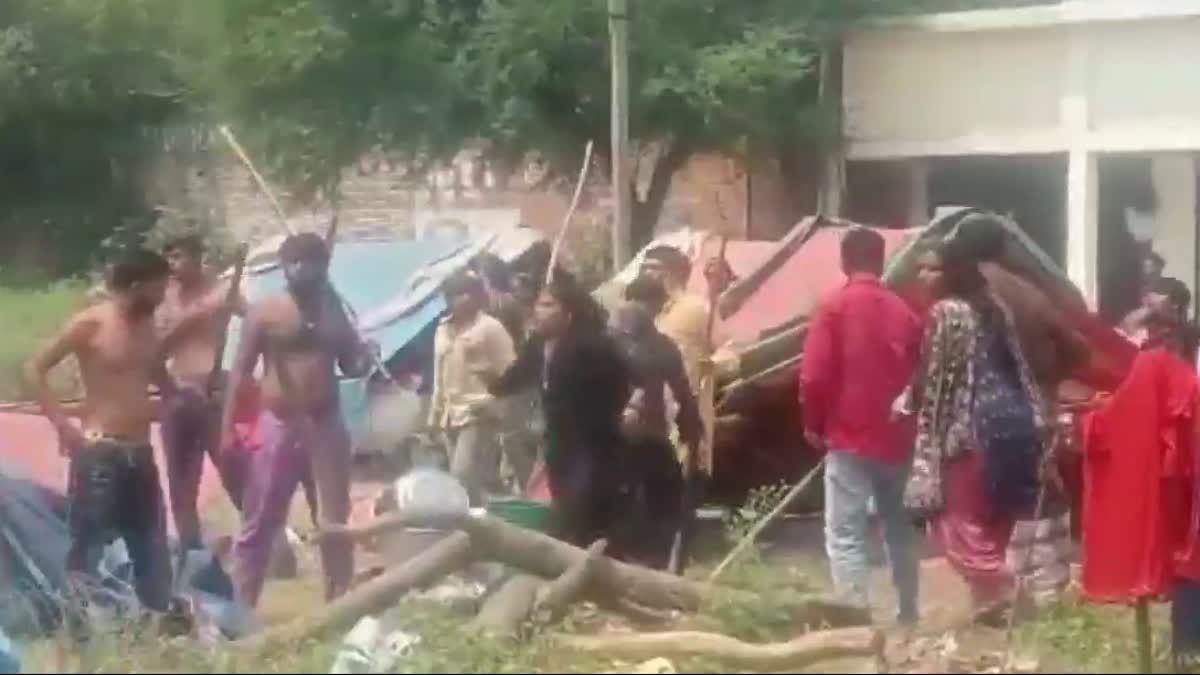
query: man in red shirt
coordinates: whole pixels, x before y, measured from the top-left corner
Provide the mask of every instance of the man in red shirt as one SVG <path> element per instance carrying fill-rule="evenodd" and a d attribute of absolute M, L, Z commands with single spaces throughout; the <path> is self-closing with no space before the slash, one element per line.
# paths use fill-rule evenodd
<path fill-rule="evenodd" d="M 912 432 L 910 425 L 892 414 L 892 405 L 909 384 L 919 357 L 922 330 L 919 318 L 902 299 L 880 282 L 884 261 L 884 240 L 877 232 L 859 228 L 848 231 L 841 243 L 842 266 L 848 282 L 824 300 L 813 316 L 805 342 L 800 376 L 806 440 L 814 447 L 828 451 L 825 473 L 826 544 L 836 591 L 841 600 L 863 607 L 868 607 L 868 567 L 866 543 L 869 503 L 873 497 L 883 530 L 899 601 L 899 621 L 911 627 L 917 620 L 918 567 L 914 546 L 914 527 L 903 506 L 903 496 L 911 464 Z"/>

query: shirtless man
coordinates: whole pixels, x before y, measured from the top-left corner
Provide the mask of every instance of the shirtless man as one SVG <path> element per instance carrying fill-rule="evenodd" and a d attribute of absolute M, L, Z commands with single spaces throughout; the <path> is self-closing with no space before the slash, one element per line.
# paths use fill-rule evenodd
<path fill-rule="evenodd" d="M 372 363 L 370 350 L 359 338 L 328 281 L 329 251 L 321 237 L 308 233 L 288 237 L 278 251 L 288 285 L 287 290 L 251 306 L 228 387 L 235 392 L 253 372 L 261 359 L 264 368 L 261 386 L 263 408 L 258 428 L 264 444 L 254 455 L 243 501 L 243 529 L 235 545 L 235 583 L 238 600 L 250 608 L 258 604 L 274 542 L 285 525 L 293 492 L 310 472 L 316 482 L 321 528 L 344 526 L 349 516 L 350 439 L 340 415 L 336 366 L 349 378 L 367 375 Z M 345 593 L 353 575 L 353 544 L 342 537 L 327 537 L 321 544 L 327 599 Z M 234 397 L 226 397 L 222 419 L 222 448 L 233 445 Z"/>
<path fill-rule="evenodd" d="M 220 455 L 216 446 L 220 409 L 209 382 L 226 325 L 232 313 L 245 314 L 245 302 L 238 296 L 230 303 L 229 287 L 207 271 L 203 264 L 203 244 L 198 237 L 183 237 L 167 244 L 162 251 L 170 267 L 171 277 L 164 302 L 157 313 L 164 339 L 170 343 L 167 364 L 170 386 L 163 391 L 162 430 L 171 508 L 181 545 L 190 550 L 203 547 L 197 502 L 205 455 L 209 455 L 233 504 L 240 508 L 243 489 L 242 478 L 229 454 Z"/>
<path fill-rule="evenodd" d="M 71 576 L 92 574 L 104 547 L 117 537 L 123 538 L 133 563 L 138 598 L 145 609 L 167 612 L 170 597 L 171 573 L 162 496 L 150 438 L 150 427 L 156 413 L 149 396 L 149 385 L 164 382 L 162 347 L 153 319 L 156 307 L 163 301 L 169 273 L 167 262 L 155 253 L 139 250 L 112 267 L 108 282 L 110 298 L 75 315 L 56 336 L 35 354 L 26 367 L 26 376 L 46 416 L 58 433 L 61 454 L 70 458 L 69 501 L 69 528 L 71 539 L 66 568 Z M 85 395 L 79 427 L 70 418 L 48 386 L 48 373 L 71 355 L 78 361 Z"/>

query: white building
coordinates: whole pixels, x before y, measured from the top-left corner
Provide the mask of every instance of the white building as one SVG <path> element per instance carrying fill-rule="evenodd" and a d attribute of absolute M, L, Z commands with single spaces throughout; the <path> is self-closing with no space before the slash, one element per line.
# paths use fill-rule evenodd
<path fill-rule="evenodd" d="M 913 17 L 865 25 L 848 37 L 843 54 L 843 94 L 849 175 L 882 165 L 903 178 L 909 219 L 920 222 L 942 201 L 973 202 L 979 196 L 1010 200 L 1012 209 L 1033 209 L 1019 218 L 1058 260 L 1091 301 L 1103 305 L 1108 294 L 1135 271 L 1129 267 L 1130 231 L 1152 240 L 1154 249 L 1167 259 L 1167 272 L 1197 289 L 1197 155 L 1200 150 L 1200 0 L 1067 0 L 1059 4 Z M 871 190 L 863 188 L 857 198 L 871 200 Z M 857 196 L 850 180 L 850 201 Z"/>

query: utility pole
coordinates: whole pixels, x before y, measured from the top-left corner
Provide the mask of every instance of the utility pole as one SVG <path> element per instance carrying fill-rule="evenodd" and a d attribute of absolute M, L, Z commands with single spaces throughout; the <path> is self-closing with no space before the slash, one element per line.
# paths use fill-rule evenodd
<path fill-rule="evenodd" d="M 614 205 L 612 243 L 614 270 L 620 270 L 631 258 L 631 191 L 629 147 L 628 50 L 628 0 L 608 0 L 609 28 L 611 43 L 612 82 L 611 101 L 611 172 L 613 201 Z"/>

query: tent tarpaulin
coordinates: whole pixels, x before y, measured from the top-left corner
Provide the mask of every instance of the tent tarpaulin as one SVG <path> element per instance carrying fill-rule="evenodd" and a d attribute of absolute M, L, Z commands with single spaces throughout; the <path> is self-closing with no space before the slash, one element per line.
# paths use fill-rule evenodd
<path fill-rule="evenodd" d="M 838 244 L 842 233 L 854 223 L 811 218 L 798 225 L 781 244 L 778 252 L 722 297 L 720 305 L 726 329 L 738 343 L 741 378 L 754 377 L 795 361 L 800 356 L 802 327 L 820 299 L 843 282 Z M 1006 265 L 1035 282 L 1059 305 L 1092 346 L 1094 363 L 1090 372 L 1083 375 L 1089 385 L 1102 389 L 1117 384 L 1133 358 L 1133 346 L 1091 312 L 1064 273 L 1012 221 L 1000 218 L 1009 236 Z M 904 293 L 912 285 L 919 257 L 951 233 L 963 217 L 978 210 L 960 209 L 944 212 L 927 227 L 912 229 L 876 229 L 886 239 L 888 255 L 885 282 Z"/>
<path fill-rule="evenodd" d="M 730 293 L 742 293 L 742 300 L 722 304 L 725 331 L 734 340 L 755 340 L 765 332 L 808 316 L 823 296 L 845 280 L 840 267 L 840 238 L 847 224 L 825 224 L 810 227 L 805 222 L 806 235 L 790 246 L 783 245 L 762 265 L 771 268 L 771 274 L 762 278 L 752 276 L 745 281 L 751 285 L 732 288 Z M 878 230 L 885 239 L 888 255 L 894 254 L 916 237 L 921 230 Z"/>

